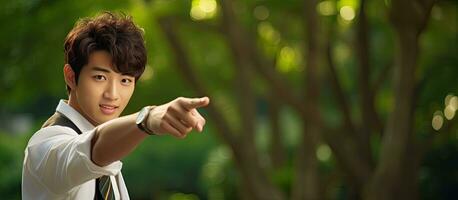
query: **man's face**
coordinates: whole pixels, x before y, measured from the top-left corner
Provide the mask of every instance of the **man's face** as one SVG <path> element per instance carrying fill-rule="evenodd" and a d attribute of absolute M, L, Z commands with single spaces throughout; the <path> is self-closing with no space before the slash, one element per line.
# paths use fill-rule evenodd
<path fill-rule="evenodd" d="M 134 91 L 135 83 L 135 77 L 118 73 L 115 73 L 110 54 L 104 51 L 97 51 L 89 55 L 88 64 L 83 67 L 80 73 L 78 83 L 72 91 L 76 98 L 77 104 L 77 108 L 92 124 L 97 125 L 118 117 L 125 108 L 131 97 Z"/>

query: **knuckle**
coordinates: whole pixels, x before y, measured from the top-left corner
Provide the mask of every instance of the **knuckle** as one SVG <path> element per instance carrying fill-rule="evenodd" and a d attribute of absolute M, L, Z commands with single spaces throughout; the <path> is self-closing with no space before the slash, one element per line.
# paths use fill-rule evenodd
<path fill-rule="evenodd" d="M 172 105 L 167 108 L 167 112 L 176 112 L 176 108 Z"/>
<path fill-rule="evenodd" d="M 193 127 L 194 127 L 197 122 L 194 118 L 190 117 L 188 117 L 185 121 L 188 126 Z"/>
<path fill-rule="evenodd" d="M 197 125 L 199 121 L 198 119 L 194 118 L 192 120 L 193 125 Z"/>
<path fill-rule="evenodd" d="M 176 101 L 180 103 L 182 103 L 184 101 L 184 97 L 180 96 L 181 97 L 176 98 Z"/>
<path fill-rule="evenodd" d="M 182 137 L 181 133 L 178 131 L 172 133 L 175 137 L 180 138 Z"/>
<path fill-rule="evenodd" d="M 166 115 L 165 113 L 160 119 L 162 120 L 160 120 L 163 124 L 163 122 L 167 121 L 168 117 L 167 113 Z"/>
<path fill-rule="evenodd" d="M 179 136 L 181 135 L 181 131 L 177 129 L 176 129 L 172 132 L 169 133 Z"/>
<path fill-rule="evenodd" d="M 166 129 L 167 126 L 165 121 L 161 121 L 159 125 L 160 128 L 162 129 Z"/>

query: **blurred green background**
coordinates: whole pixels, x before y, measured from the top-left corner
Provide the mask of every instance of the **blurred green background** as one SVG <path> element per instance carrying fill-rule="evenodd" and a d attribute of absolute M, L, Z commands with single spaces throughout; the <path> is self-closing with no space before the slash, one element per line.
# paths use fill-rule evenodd
<path fill-rule="evenodd" d="M 29 138 L 53 112 L 59 100 L 67 98 L 62 72 L 64 63 L 63 40 L 79 18 L 93 16 L 102 11 L 120 11 L 132 16 L 135 22 L 144 29 L 148 52 L 148 67 L 138 83 L 133 97 L 124 114 L 135 112 L 147 104 L 162 104 L 180 96 L 193 97 L 206 95 L 211 98 L 211 106 L 201 110 L 208 120 L 204 133 L 191 133 L 184 141 L 167 136 L 149 138 L 124 160 L 123 173 L 132 199 L 190 200 L 201 199 L 217 200 L 224 199 L 458 199 L 458 122 L 457 118 L 458 100 L 457 2 L 452 0 L 435 1 L 425 0 L 385 1 L 363 0 L 145 0 L 115 1 L 25 0 L 9 1 L 1 0 L 0 7 L 0 199 L 20 199 L 23 152 Z"/>

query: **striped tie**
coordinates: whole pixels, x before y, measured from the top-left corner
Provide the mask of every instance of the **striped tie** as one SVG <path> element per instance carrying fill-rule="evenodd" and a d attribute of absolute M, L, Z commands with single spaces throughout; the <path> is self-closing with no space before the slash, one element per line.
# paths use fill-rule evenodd
<path fill-rule="evenodd" d="M 94 199 L 99 200 L 113 200 L 115 199 L 112 186 L 110 179 L 110 176 L 103 176 L 101 177 L 96 179 L 96 188 L 97 190 Z"/>

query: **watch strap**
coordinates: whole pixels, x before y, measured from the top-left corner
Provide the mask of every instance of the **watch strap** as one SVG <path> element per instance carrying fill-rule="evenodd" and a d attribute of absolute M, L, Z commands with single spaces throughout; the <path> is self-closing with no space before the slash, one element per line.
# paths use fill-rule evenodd
<path fill-rule="evenodd" d="M 152 130 L 148 129 L 147 124 L 146 126 L 147 119 L 148 121 L 150 111 L 156 107 L 157 106 L 148 106 L 148 113 L 146 117 L 144 118 L 142 122 L 137 124 L 138 128 L 149 135 L 156 135 Z"/>

